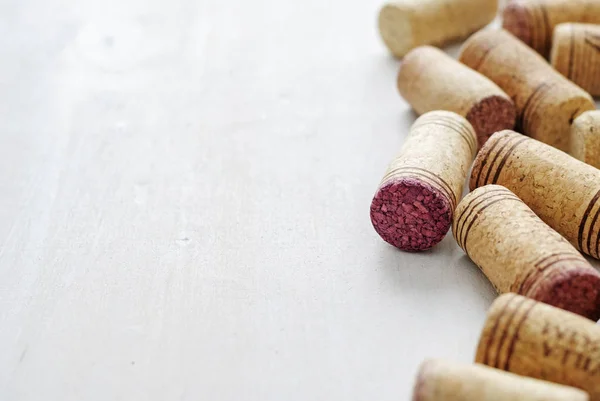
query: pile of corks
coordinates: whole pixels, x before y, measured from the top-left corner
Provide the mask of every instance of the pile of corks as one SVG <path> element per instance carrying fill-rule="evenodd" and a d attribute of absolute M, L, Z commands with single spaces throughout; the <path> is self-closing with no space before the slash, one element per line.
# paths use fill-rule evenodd
<path fill-rule="evenodd" d="M 512 0 L 502 9 L 502 29 L 483 28 L 498 15 L 498 0 L 403 0 L 383 6 L 378 23 L 382 38 L 393 55 L 402 59 L 397 85 L 403 97 L 420 116 L 413 125 L 399 155 L 392 161 L 371 203 L 370 216 L 375 230 L 386 242 L 404 251 L 426 251 L 440 242 L 451 228 L 456 242 L 489 279 L 500 295 L 490 308 L 477 350 L 475 364 L 465 365 L 432 359 L 421 364 L 414 390 L 413 401 L 496 401 L 513 400 L 600 401 L 600 327 L 594 323 L 600 318 L 600 275 L 582 254 L 600 259 L 600 152 L 600 116 L 591 95 L 600 96 L 600 0 Z M 456 61 L 433 46 L 467 38 Z M 461 200 L 463 186 L 470 171 L 470 193 Z"/>

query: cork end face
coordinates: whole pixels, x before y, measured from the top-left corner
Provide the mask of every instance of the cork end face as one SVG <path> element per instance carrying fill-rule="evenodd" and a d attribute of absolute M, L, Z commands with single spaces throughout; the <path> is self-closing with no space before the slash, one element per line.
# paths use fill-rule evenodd
<path fill-rule="evenodd" d="M 508 129 L 513 129 L 516 123 L 517 113 L 514 103 L 508 98 L 500 96 L 491 96 L 482 100 L 473 106 L 465 118 L 470 122 L 477 133 L 479 148 L 480 149 L 494 133 Z"/>
<path fill-rule="evenodd" d="M 387 4 L 380 11 L 378 21 L 379 31 L 383 41 L 391 53 L 397 58 L 402 58 L 414 47 L 413 43 L 412 30 L 409 11 L 404 9 L 399 5 Z"/>
<path fill-rule="evenodd" d="M 441 191 L 426 183 L 414 178 L 401 178 L 385 184 L 378 190 L 372 202 L 370 210 L 372 224 L 378 234 L 388 243 L 404 251 L 422 251 L 430 249 L 441 241 L 449 230 L 451 224 L 453 211 L 450 202 Z"/>
<path fill-rule="evenodd" d="M 594 270 L 590 268 L 580 268 L 570 270 L 554 278 L 549 279 L 534 297 L 534 299 L 567 311 L 583 316 L 596 322 L 600 319 L 600 275 Z"/>
<path fill-rule="evenodd" d="M 533 21 L 531 16 L 524 4 L 520 1 L 513 1 L 506 6 L 503 12 L 503 28 L 511 33 L 529 46 L 532 46 Z"/>

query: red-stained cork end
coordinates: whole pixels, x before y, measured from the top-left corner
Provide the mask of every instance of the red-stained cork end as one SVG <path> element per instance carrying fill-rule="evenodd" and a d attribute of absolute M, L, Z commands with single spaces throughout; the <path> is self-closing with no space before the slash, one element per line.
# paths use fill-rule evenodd
<path fill-rule="evenodd" d="M 539 286 L 533 294 L 526 294 L 531 298 L 562 309 L 569 311 L 596 321 L 600 320 L 600 274 L 593 270 L 584 268 L 577 268 L 568 270 L 554 276 L 547 278 L 542 278 Z"/>
<path fill-rule="evenodd" d="M 529 46 L 532 46 L 533 42 L 532 34 L 533 30 L 533 24 L 531 16 L 524 4 L 518 0 L 514 0 L 505 7 L 503 14 L 503 28 L 511 33 Z"/>
<path fill-rule="evenodd" d="M 384 184 L 376 193 L 370 208 L 371 221 L 378 234 L 388 243 L 404 251 L 421 251 L 430 249 L 442 240 L 450 228 L 453 211 L 450 200 L 439 190 L 429 184 L 414 178 L 404 177 Z"/>
<path fill-rule="evenodd" d="M 491 135 L 499 131 L 509 129 L 514 129 L 517 116 L 517 111 L 513 102 L 508 98 L 497 96 L 490 96 L 475 104 L 466 117 L 473 127 L 477 135 L 478 143 L 480 148 L 485 144 Z"/>

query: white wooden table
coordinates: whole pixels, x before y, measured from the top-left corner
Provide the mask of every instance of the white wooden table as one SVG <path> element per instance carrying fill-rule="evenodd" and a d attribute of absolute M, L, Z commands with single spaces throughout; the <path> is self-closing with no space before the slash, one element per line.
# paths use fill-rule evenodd
<path fill-rule="evenodd" d="M 371 198 L 390 158 L 397 152 L 415 116 L 394 89 L 398 63 L 388 57 L 375 31 L 379 1 L 175 0 L 1 0 L 0 15 L 0 400 L 114 401 L 203 400 L 211 401 L 408 400 L 417 365 L 428 356 L 471 362 L 486 310 L 495 296 L 492 288 L 449 236 L 433 251 L 421 254 L 401 253 L 382 242 L 371 227 L 368 210 Z"/>

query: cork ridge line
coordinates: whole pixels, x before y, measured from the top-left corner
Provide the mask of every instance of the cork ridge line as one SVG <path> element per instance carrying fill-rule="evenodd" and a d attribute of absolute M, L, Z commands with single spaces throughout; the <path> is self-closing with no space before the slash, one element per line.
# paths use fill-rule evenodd
<path fill-rule="evenodd" d="M 497 146 L 498 146 L 502 139 L 506 138 L 507 137 L 502 137 L 494 142 L 490 149 L 487 152 L 485 158 L 481 161 L 479 170 L 476 181 L 476 187 L 480 187 L 481 186 L 480 182 L 481 176 L 483 172 L 485 167 L 491 168 L 491 165 L 488 164 L 488 159 Z"/>
<path fill-rule="evenodd" d="M 436 125 L 444 127 L 449 129 L 459 134 L 460 136 L 467 144 L 467 145 L 473 154 L 476 148 L 475 144 L 473 143 L 473 139 L 466 127 L 461 126 L 456 122 L 449 119 L 445 119 L 437 118 L 437 119 L 424 122 L 413 128 L 418 128 L 424 125 Z"/>
<path fill-rule="evenodd" d="M 381 182 L 385 183 L 393 178 L 391 177 L 396 178 L 397 174 L 407 173 L 415 175 L 415 176 L 425 178 L 434 183 L 448 198 L 452 203 L 455 208 L 457 200 L 456 196 L 447 182 L 437 175 L 428 170 L 419 167 L 401 166 L 389 172 L 386 176 Z"/>
<path fill-rule="evenodd" d="M 590 213 L 600 197 L 600 189 L 592 199 L 589 204 L 582 218 L 579 229 L 578 238 L 578 243 L 579 249 L 583 251 L 583 238 L 585 227 Z M 591 227 L 590 229 L 590 235 L 591 233 Z"/>
<path fill-rule="evenodd" d="M 514 136 L 510 135 L 508 137 L 507 135 L 507 140 L 503 143 L 502 147 L 498 149 L 497 153 L 494 156 L 490 164 L 486 175 L 483 183 L 484 185 L 490 183 L 489 179 L 492 172 L 493 168 L 496 163 L 496 162 L 506 147 L 510 145 L 511 143 L 515 138 Z"/>
<path fill-rule="evenodd" d="M 504 156 L 501 162 L 496 170 L 492 183 L 495 184 L 497 183 L 499 176 L 507 161 L 510 156 L 519 145 L 529 139 L 528 137 L 524 137 L 519 140 L 515 143 L 513 145 L 507 152 Z"/>
<path fill-rule="evenodd" d="M 508 194 L 507 190 L 503 188 L 499 188 L 497 189 L 493 189 L 478 195 L 472 198 L 462 211 L 456 222 L 455 236 L 457 240 L 461 246 L 460 241 L 464 227 L 475 207 L 485 201 L 485 199 L 480 202 L 476 205 L 472 205 L 483 197 L 488 194 Z M 468 216 L 465 215 L 468 211 Z"/>
<path fill-rule="evenodd" d="M 483 359 L 482 363 L 486 365 L 490 366 L 490 355 L 492 348 L 491 346 L 500 325 L 501 318 L 505 315 L 506 311 L 512 302 L 516 297 L 516 295 L 512 295 L 511 297 L 501 309 L 496 317 L 493 328 L 489 333 L 487 340 L 482 350 L 483 355 Z"/>
<path fill-rule="evenodd" d="M 593 229 L 600 215 L 600 208 L 598 208 L 591 223 L 589 231 L 587 237 L 587 245 L 588 253 L 592 255 L 591 244 L 591 240 L 593 232 Z M 595 253 L 596 257 L 598 254 L 598 239 L 596 245 Z M 599 230 L 598 237 L 600 237 L 600 232 Z"/>
<path fill-rule="evenodd" d="M 558 264 L 565 262 L 577 262 L 584 263 L 583 267 L 588 265 L 586 265 L 587 262 L 582 257 L 574 256 L 556 260 L 552 262 L 546 266 L 540 269 L 533 271 L 534 273 L 529 279 L 528 285 L 523 289 L 523 293 L 521 295 L 529 294 L 534 287 L 538 284 L 540 280 L 546 281 L 556 276 L 564 273 L 564 269 L 560 269 L 553 272 L 546 276 L 544 276 L 544 273 L 550 270 Z"/>
<path fill-rule="evenodd" d="M 497 344 L 496 348 L 497 350 L 496 355 L 496 359 L 493 365 L 488 365 L 499 368 L 499 363 L 501 358 L 501 354 L 502 348 L 507 337 L 513 321 L 515 317 L 519 312 L 521 307 L 527 300 L 526 298 L 522 298 L 517 305 L 515 305 L 514 309 L 510 311 L 508 315 L 508 319 L 504 326 L 501 336 Z"/>
<path fill-rule="evenodd" d="M 541 273 L 546 267 L 540 267 L 544 264 L 549 260 L 554 257 L 559 257 L 563 255 L 569 256 L 573 254 L 572 252 L 557 252 L 559 253 L 554 253 L 547 256 L 541 259 L 534 263 L 535 268 L 530 270 L 523 279 L 519 287 L 516 292 L 522 294 L 526 291 L 525 288 L 526 283 L 537 273 Z M 535 282 L 535 277 L 534 280 Z"/>
<path fill-rule="evenodd" d="M 470 231 L 475 222 L 477 221 L 481 213 L 482 212 L 494 204 L 505 200 L 508 201 L 513 201 L 522 202 L 520 199 L 513 195 L 509 195 L 511 196 L 507 196 L 497 199 L 496 199 L 479 209 L 471 221 L 465 233 L 463 244 L 463 248 L 466 254 L 469 255 L 467 247 L 467 242 Z"/>
<path fill-rule="evenodd" d="M 507 351 L 506 359 L 504 365 L 502 369 L 506 371 L 509 369 L 510 363 L 518 338 L 519 332 L 522 326 L 529 316 L 532 311 L 537 305 L 535 302 L 531 301 L 531 305 L 526 311 L 521 318 L 517 324 L 515 331 L 510 343 L 509 347 Z"/>

